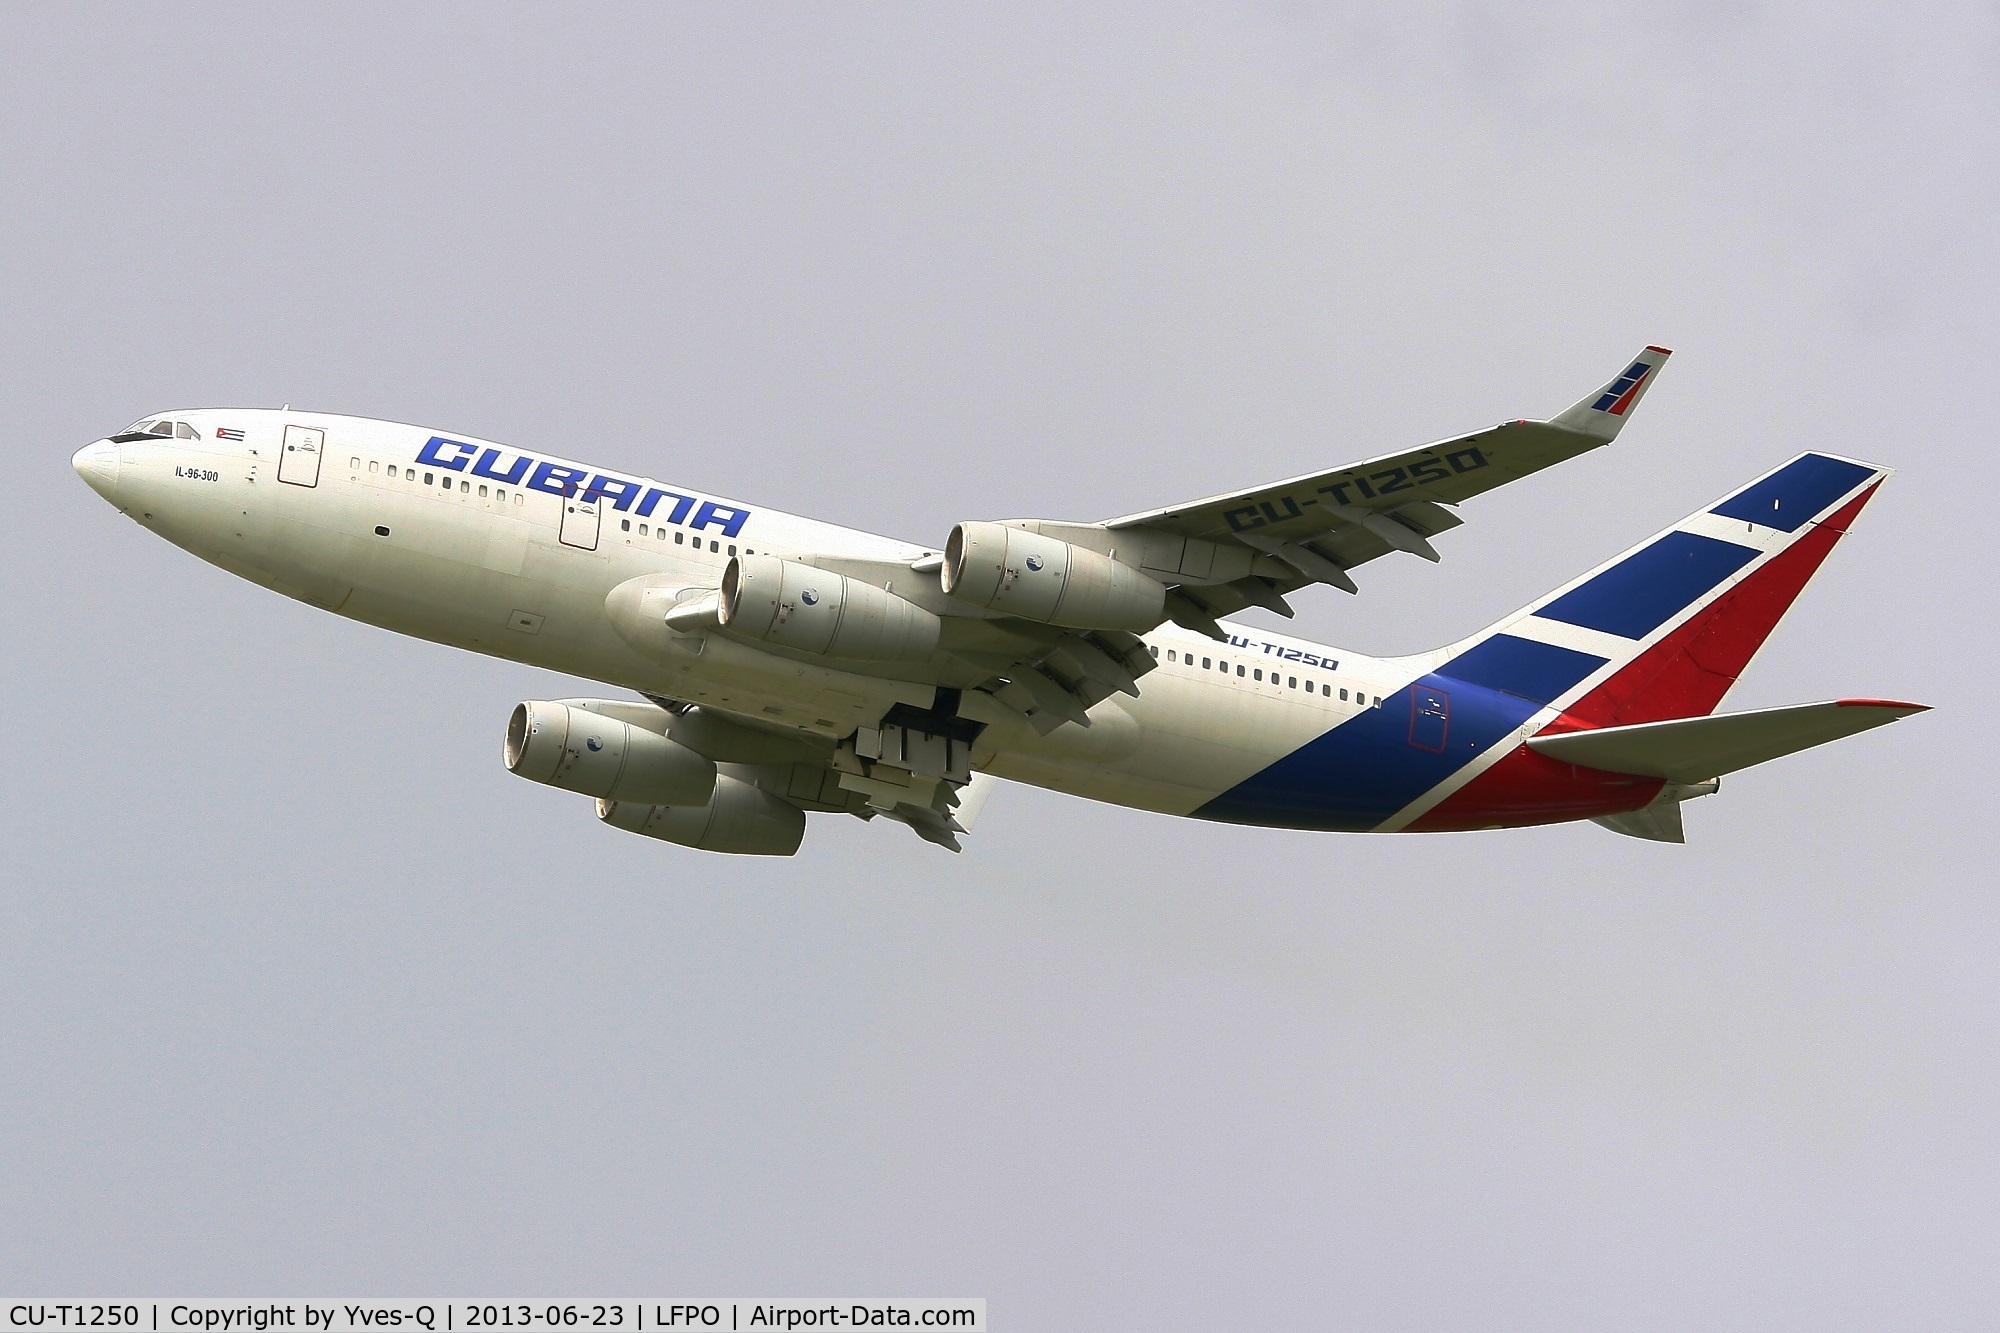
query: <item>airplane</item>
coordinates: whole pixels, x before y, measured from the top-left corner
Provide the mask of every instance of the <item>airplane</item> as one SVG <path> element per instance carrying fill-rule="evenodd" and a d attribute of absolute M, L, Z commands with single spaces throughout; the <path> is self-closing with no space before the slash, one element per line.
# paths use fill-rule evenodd
<path fill-rule="evenodd" d="M 1492 625 L 1433 652 L 1378 658 L 1226 620 L 1250 606 L 1290 616 L 1289 596 L 1317 584 L 1357 593 L 1351 570 L 1391 554 L 1439 560 L 1433 539 L 1461 524 L 1458 505 L 1615 440 L 1671 354 L 1648 346 L 1601 388 L 1548 420 L 1516 420 L 1400 453 L 1109 521 L 965 520 L 938 547 L 910 544 L 512 445 L 385 421 L 281 408 L 159 412 L 76 452 L 72 465 L 93 491 L 152 532 L 230 573 L 341 616 L 416 637 L 604 683 L 634 696 L 523 701 L 507 719 L 502 757 L 519 777 L 591 797 L 610 827 L 714 853 L 793 855 L 812 813 L 888 819 L 956 852 L 998 778 L 1169 815 L 1275 828 L 1351 832 L 1469 831 L 1586 820 L 1641 840 L 1684 842 L 1683 805 L 1741 769 L 1925 711 L 1917 704 L 1859 697 L 1734 713 L 1715 711 L 1777 622 L 1891 472 L 1819 451 L 1802 453 Z"/>

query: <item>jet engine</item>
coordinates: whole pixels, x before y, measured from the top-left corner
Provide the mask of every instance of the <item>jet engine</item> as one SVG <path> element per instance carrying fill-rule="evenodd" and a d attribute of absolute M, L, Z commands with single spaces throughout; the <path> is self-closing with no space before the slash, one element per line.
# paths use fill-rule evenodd
<path fill-rule="evenodd" d="M 964 522 L 953 528 L 940 572 L 942 588 L 952 598 L 1021 618 L 1070 628 L 1146 632 L 1163 620 L 1166 587 L 1151 577 L 1106 555 L 1053 538 L 991 522 Z"/>
<path fill-rule="evenodd" d="M 839 574 L 771 555 L 733 557 L 724 571 L 717 607 L 719 625 L 732 637 L 836 657 L 869 660 L 924 660 L 936 650 L 941 628 L 938 616 L 889 591 Z"/>
<path fill-rule="evenodd" d="M 620 829 L 706 851 L 753 855 L 791 856 L 799 849 L 807 822 L 804 810 L 736 777 L 720 775 L 706 803 L 679 806 L 600 799 L 597 812 L 603 822 Z"/>
<path fill-rule="evenodd" d="M 699 807 L 710 798 L 718 778 L 713 761 L 661 735 L 621 720 L 560 703 L 532 701 L 517 705 L 508 724 L 504 753 L 507 769 L 530 780 L 602 799 Z"/>

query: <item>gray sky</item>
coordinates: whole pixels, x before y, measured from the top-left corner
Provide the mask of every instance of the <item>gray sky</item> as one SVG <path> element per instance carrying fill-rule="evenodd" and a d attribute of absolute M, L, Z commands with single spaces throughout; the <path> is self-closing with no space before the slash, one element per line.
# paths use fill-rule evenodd
<path fill-rule="evenodd" d="M 11 458 L 1 531 L 10 758 L 0 775 L 0 1287 L 47 1294 L 985 1294 L 997 1328 L 1964 1328 L 2000 1320 L 2000 1067 L 1991 801 L 1992 499 L 2000 24 L 1991 5 L 1404 6 L 1044 7 L 84 7 L 0 7 L 0 388 Z M 1426 649 L 1485 623 L 1807 446 L 1901 468 L 1730 700 L 1746 706 L 1861 694 L 1930 701 L 1939 712 L 1748 774 L 1688 810 L 1689 847 L 1655 847 L 1592 828 L 1382 839 L 1215 828 L 1005 787 L 958 859 L 891 827 L 817 818 L 795 861 L 712 858 L 599 828 L 586 801 L 512 779 L 498 761 L 510 705 L 585 686 L 356 626 L 235 581 L 120 520 L 71 474 L 71 450 L 153 409 L 284 402 L 486 435 L 924 541 L 968 517 L 1105 518 L 1566 406 L 1649 341 L 1679 353 L 1619 445 L 1470 505 L 1440 567 L 1389 559 L 1367 568 L 1362 598 L 1304 597 L 1302 632 L 1370 652 Z"/>

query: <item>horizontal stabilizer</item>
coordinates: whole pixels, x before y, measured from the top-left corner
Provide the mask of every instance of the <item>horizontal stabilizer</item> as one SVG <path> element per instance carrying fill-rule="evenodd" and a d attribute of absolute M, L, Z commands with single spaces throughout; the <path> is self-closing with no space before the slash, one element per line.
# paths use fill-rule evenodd
<path fill-rule="evenodd" d="M 1859 699 L 1836 701 L 1541 735 L 1528 738 L 1529 747 L 1558 761 L 1609 772 L 1655 777 L 1682 783 L 1696 783 L 1880 726 L 1928 709 L 1926 705 Z"/>

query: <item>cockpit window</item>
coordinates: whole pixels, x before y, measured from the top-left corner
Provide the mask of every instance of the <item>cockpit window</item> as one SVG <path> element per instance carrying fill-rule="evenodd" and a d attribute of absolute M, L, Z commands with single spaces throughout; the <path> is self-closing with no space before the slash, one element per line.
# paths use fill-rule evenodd
<path fill-rule="evenodd" d="M 138 422 L 111 438 L 114 443 L 126 443 L 144 439 L 161 438 L 200 439 L 201 434 L 186 422 L 176 422 L 171 419 L 146 419 Z"/>

